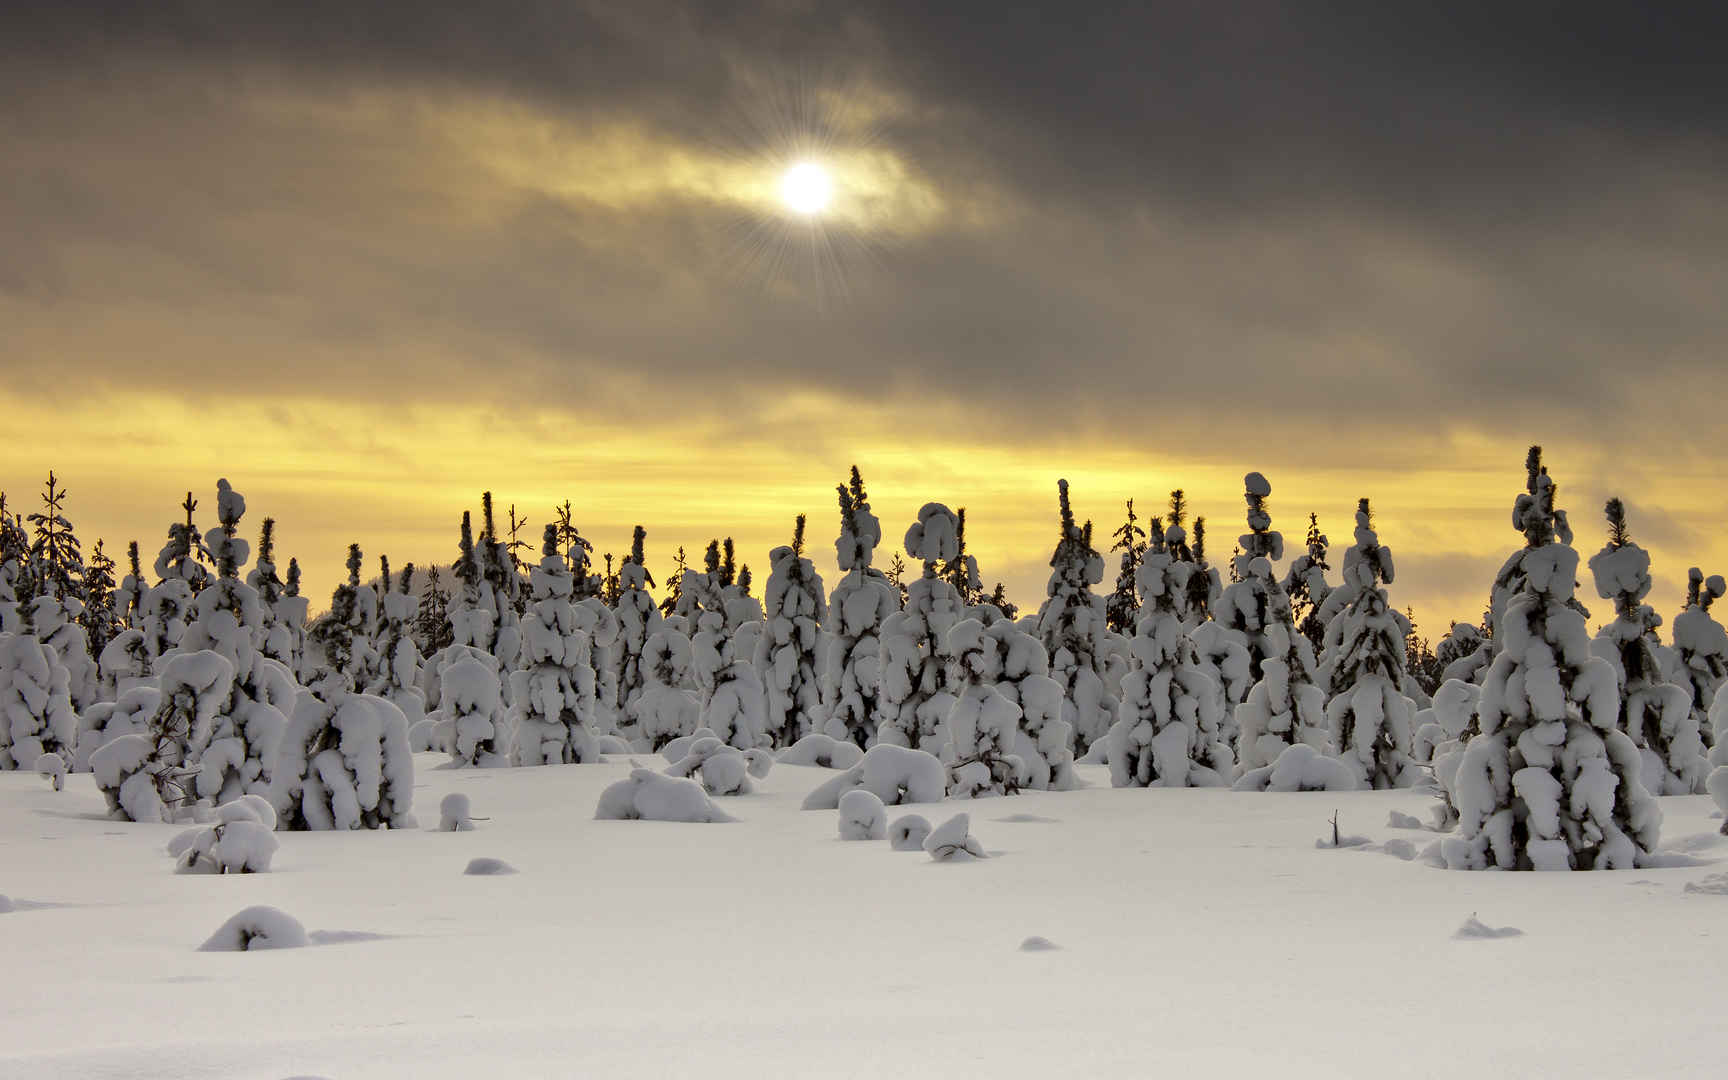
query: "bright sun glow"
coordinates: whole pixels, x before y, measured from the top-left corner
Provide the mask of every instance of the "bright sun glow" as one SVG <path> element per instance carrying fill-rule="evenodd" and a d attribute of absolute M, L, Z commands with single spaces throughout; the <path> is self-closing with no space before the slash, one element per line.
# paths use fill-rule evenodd
<path fill-rule="evenodd" d="M 829 205 L 833 192 L 830 176 L 823 167 L 814 163 L 804 162 L 792 166 L 783 176 L 780 183 L 780 196 L 787 208 L 800 215 L 813 216 L 819 213 Z"/>

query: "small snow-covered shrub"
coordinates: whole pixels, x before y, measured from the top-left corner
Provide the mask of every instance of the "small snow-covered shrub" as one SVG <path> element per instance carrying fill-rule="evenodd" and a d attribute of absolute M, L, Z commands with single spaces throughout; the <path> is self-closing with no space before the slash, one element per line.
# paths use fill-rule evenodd
<path fill-rule="evenodd" d="M 683 778 L 697 777 L 708 794 L 718 796 L 735 796 L 752 793 L 750 761 L 742 751 L 724 744 L 717 738 L 709 737 L 693 742 L 684 758 L 665 770 L 667 776 Z"/>
<path fill-rule="evenodd" d="M 247 794 L 214 809 L 215 822 L 183 832 L 170 841 L 167 851 L 177 859 L 176 872 L 199 874 L 259 873 L 269 871 L 272 858 L 279 845 L 274 833 L 276 814 L 270 803 L 260 795 Z"/>
<path fill-rule="evenodd" d="M 246 908 L 229 919 L 207 940 L 199 947 L 200 951 L 251 951 L 303 947 L 308 944 L 308 935 L 300 922 L 279 909 L 269 906 L 259 905 Z"/>
<path fill-rule="evenodd" d="M 857 765 L 819 787 L 805 799 L 803 810 L 836 809 L 840 798 L 847 791 L 860 787 L 873 792 L 886 804 L 941 802 L 946 794 L 948 774 L 941 760 L 928 752 L 883 743 L 867 751 Z"/>
<path fill-rule="evenodd" d="M 51 784 L 53 790 L 58 791 L 63 789 L 65 776 L 68 771 L 64 760 L 58 753 L 48 753 L 37 758 L 34 768 L 37 773 Z"/>
<path fill-rule="evenodd" d="M 887 827 L 885 807 L 881 800 L 871 792 L 861 789 L 857 789 L 846 793 L 839 801 L 837 825 L 840 840 L 853 841 L 881 840 L 886 835 Z"/>
<path fill-rule="evenodd" d="M 706 739 L 717 739 L 718 735 L 714 730 L 703 727 L 688 735 L 681 736 L 670 741 L 660 750 L 661 756 L 670 764 L 676 764 L 684 759 L 697 742 Z"/>
<path fill-rule="evenodd" d="M 836 739 L 825 734 L 814 733 L 804 737 L 780 752 L 777 759 L 781 765 L 810 766 L 834 769 L 850 769 L 862 759 L 865 752 L 853 743 Z"/>
<path fill-rule="evenodd" d="M 922 851 L 925 840 L 931 833 L 932 827 L 927 819 L 918 814 L 908 814 L 895 820 L 888 828 L 888 839 L 892 849 L 898 851 Z"/>
<path fill-rule="evenodd" d="M 452 793 L 445 796 L 440 803 L 440 821 L 438 829 L 443 832 L 470 831 L 474 828 L 469 797 L 460 793 Z"/>
<path fill-rule="evenodd" d="M 980 844 L 969 832 L 969 814 L 960 812 L 934 830 L 924 839 L 922 847 L 935 861 L 964 861 L 975 858 L 981 859 L 989 857 Z"/>
<path fill-rule="evenodd" d="M 701 786 L 692 780 L 669 777 L 645 768 L 635 768 L 628 778 L 609 785 L 601 794 L 594 817 L 599 820 L 644 820 L 701 823 L 729 822 L 735 820 L 712 802 Z"/>
<path fill-rule="evenodd" d="M 1234 791 L 1262 791 L 1285 792 L 1310 791 L 1355 791 L 1359 786 L 1354 770 L 1340 759 L 1328 757 L 1308 744 L 1294 744 L 1284 750 L 1273 764 L 1248 771 L 1233 784 Z"/>

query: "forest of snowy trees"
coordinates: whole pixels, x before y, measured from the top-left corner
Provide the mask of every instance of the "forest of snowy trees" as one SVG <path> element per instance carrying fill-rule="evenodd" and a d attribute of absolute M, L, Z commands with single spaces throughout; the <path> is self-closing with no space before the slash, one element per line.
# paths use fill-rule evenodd
<path fill-rule="evenodd" d="M 1635 867 L 1656 849 L 1662 796 L 1706 793 L 1728 808 L 1728 635 L 1711 610 L 1725 583 L 1696 569 L 1667 639 L 1650 599 L 1650 562 L 1620 499 L 1604 506 L 1600 549 L 1582 561 L 1555 483 L 1533 446 L 1511 512 L 1518 545 L 1491 582 L 1482 622 L 1456 623 L 1432 649 L 1389 598 L 1397 570 L 1367 498 L 1354 507 L 1352 543 L 1338 555 L 1312 513 L 1288 561 L 1268 478 L 1249 472 L 1234 553 L 1217 563 L 1181 489 L 1148 515 L 1129 502 L 1107 553 L 1074 513 L 1066 480 L 1056 485 L 1046 599 L 1022 614 L 999 586 L 987 593 L 966 543 L 965 511 L 926 503 L 880 569 L 883 530 L 857 468 L 837 488 L 837 581 L 825 583 L 808 551 L 814 519 L 799 515 L 767 558 L 759 596 L 730 538 L 711 539 L 698 561 L 679 548 L 663 581 L 648 572 L 648 533 L 638 525 L 628 555 L 597 557 L 564 502 L 535 533 L 511 509 L 501 525 L 489 493 L 459 520 L 453 564 L 419 571 L 349 547 L 346 578 L 314 618 L 294 559 L 279 571 L 274 519 L 250 527 L 244 496 L 218 480 L 213 519 L 189 493 L 149 565 L 134 541 L 119 564 L 100 541 L 84 550 L 56 475 L 27 513 L 0 495 L 0 769 L 91 773 L 116 818 L 285 829 L 399 828 L 411 824 L 414 754 L 436 751 L 463 768 L 596 763 L 604 754 L 678 752 L 675 774 L 703 779 L 711 795 L 742 792 L 775 754 L 849 770 L 812 798 L 870 787 L 871 768 L 958 798 L 1077 787 L 1076 763 L 1106 766 L 1115 786 L 1232 787 L 1239 791 L 1431 788 L 1445 863 L 1455 868 L 1576 869 Z M 1579 562 L 1612 617 L 1591 637 Z"/>

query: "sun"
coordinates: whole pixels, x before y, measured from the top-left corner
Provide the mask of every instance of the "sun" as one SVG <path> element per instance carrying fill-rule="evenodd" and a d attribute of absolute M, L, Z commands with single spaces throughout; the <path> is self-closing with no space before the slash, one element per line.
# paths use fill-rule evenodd
<path fill-rule="evenodd" d="M 782 176 L 779 187 L 779 191 L 782 202 L 792 212 L 807 217 L 815 217 L 829 206 L 833 195 L 833 185 L 828 171 L 820 165 L 813 162 L 800 162 L 790 167 Z"/>

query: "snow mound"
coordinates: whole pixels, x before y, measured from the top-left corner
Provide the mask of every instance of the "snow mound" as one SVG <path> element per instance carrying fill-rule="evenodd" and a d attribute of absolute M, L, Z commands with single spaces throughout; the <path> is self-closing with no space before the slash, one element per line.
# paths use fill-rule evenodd
<path fill-rule="evenodd" d="M 744 752 L 725 744 L 716 736 L 707 735 L 686 743 L 685 754 L 665 771 L 666 776 L 682 778 L 698 778 L 707 794 L 715 796 L 736 796 L 748 794 L 755 790 L 750 777 L 760 775 L 755 769 L 763 767 Z"/>
<path fill-rule="evenodd" d="M 518 872 L 513 866 L 501 859 L 493 857 L 475 857 L 468 862 L 464 870 L 464 875 L 479 876 L 493 876 L 514 874 Z"/>
<path fill-rule="evenodd" d="M 616 782 L 602 791 L 594 818 L 601 820 L 645 820 L 702 823 L 730 822 L 736 820 L 715 806 L 701 786 L 693 780 L 669 777 L 645 768 L 635 768 L 627 779 Z"/>
<path fill-rule="evenodd" d="M 1728 896 L 1728 873 L 1718 873 L 1707 876 L 1696 882 L 1688 882 L 1682 890 L 1686 893 L 1690 893 Z"/>
<path fill-rule="evenodd" d="M 959 861 L 989 858 L 976 839 L 969 834 L 969 814 L 962 812 L 954 816 L 931 832 L 924 840 L 923 848 L 936 862 Z"/>
<path fill-rule="evenodd" d="M 601 754 L 614 754 L 627 755 L 635 752 L 629 743 L 620 736 L 609 734 L 598 736 L 597 744 Z"/>
<path fill-rule="evenodd" d="M 1473 912 L 1453 934 L 1454 939 L 1469 940 L 1495 939 L 1522 936 L 1524 932 L 1517 927 L 1491 927 L 1483 924 Z"/>
<path fill-rule="evenodd" d="M 856 789 L 848 792 L 840 798 L 838 806 L 838 832 L 840 840 L 857 841 L 880 840 L 887 835 L 886 811 L 882 800 L 873 793 L 863 789 Z"/>
<path fill-rule="evenodd" d="M 805 736 L 780 753 L 777 760 L 782 765 L 810 766 L 834 769 L 851 769 L 864 757 L 864 751 L 851 742 L 836 739 L 822 733 L 814 733 Z"/>
<path fill-rule="evenodd" d="M 709 739 L 719 741 L 715 731 L 707 727 L 699 727 L 693 733 L 674 738 L 667 742 L 660 752 L 667 762 L 674 765 L 682 761 L 690 752 L 692 747 L 699 741 Z"/>
<path fill-rule="evenodd" d="M 176 873 L 193 874 L 263 873 L 269 871 L 272 858 L 279 845 L 271 826 L 253 819 L 243 818 L 238 820 L 228 820 L 186 831 L 170 842 L 168 852 L 177 858 Z"/>
<path fill-rule="evenodd" d="M 470 831 L 474 829 L 469 796 L 459 793 L 452 793 L 445 796 L 440 803 L 440 819 L 438 831 L 445 832 Z"/>
<path fill-rule="evenodd" d="M 1326 850 L 1358 848 L 1371 844 L 1367 837 L 1357 835 L 1340 835 L 1335 839 L 1322 837 L 1315 841 L 1315 848 Z"/>
<path fill-rule="evenodd" d="M 1391 828 L 1413 830 L 1423 830 L 1425 827 L 1419 818 L 1393 809 L 1388 815 L 1387 827 Z"/>
<path fill-rule="evenodd" d="M 931 832 L 931 826 L 928 820 L 921 815 L 909 814 L 894 821 L 888 829 L 888 837 L 891 848 L 897 851 L 922 851 L 924 842 Z"/>
<path fill-rule="evenodd" d="M 888 744 L 880 744 L 867 751 L 856 765 L 811 792 L 802 805 L 805 810 L 837 809 L 840 796 L 856 787 L 872 791 L 886 805 L 940 802 L 946 796 L 948 773 L 941 760 L 929 752 Z"/>
<path fill-rule="evenodd" d="M 224 923 L 216 932 L 199 947 L 199 951 L 252 951 L 303 947 L 309 943 L 308 935 L 300 922 L 277 908 L 259 905 L 243 909 Z"/>
<path fill-rule="evenodd" d="M 1399 838 L 1387 841 L 1377 849 L 1384 853 L 1406 861 L 1412 861 L 1416 859 L 1418 854 L 1415 844 L 1411 840 Z"/>
<path fill-rule="evenodd" d="M 1043 936 L 1031 936 L 1024 939 L 1019 946 L 1019 951 L 1026 952 L 1058 951 L 1061 947 Z"/>
<path fill-rule="evenodd" d="M 1308 744 L 1295 744 L 1282 751 L 1273 764 L 1248 771 L 1235 782 L 1232 789 L 1239 792 L 1256 791 L 1290 792 L 1307 791 L 1355 791 L 1359 785 L 1351 768 L 1339 759 L 1327 757 Z"/>

